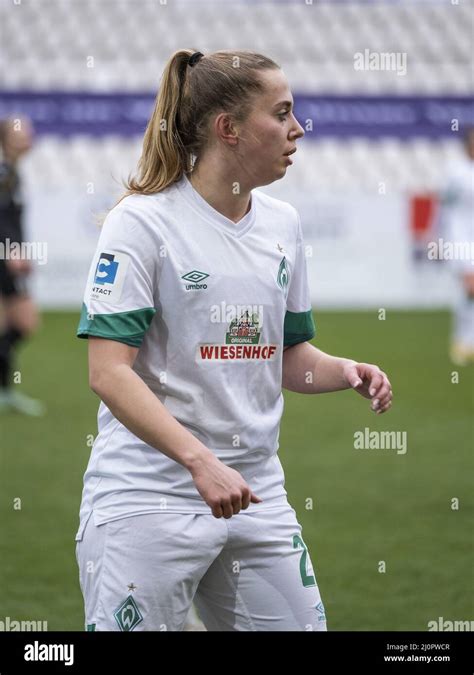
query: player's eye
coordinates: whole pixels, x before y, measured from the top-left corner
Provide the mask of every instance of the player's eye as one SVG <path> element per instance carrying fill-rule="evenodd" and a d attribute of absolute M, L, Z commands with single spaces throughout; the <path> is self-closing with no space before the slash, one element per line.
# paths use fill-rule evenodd
<path fill-rule="evenodd" d="M 289 113 L 289 111 L 285 111 L 278 114 L 278 116 L 281 121 L 285 121 L 286 120 Z"/>

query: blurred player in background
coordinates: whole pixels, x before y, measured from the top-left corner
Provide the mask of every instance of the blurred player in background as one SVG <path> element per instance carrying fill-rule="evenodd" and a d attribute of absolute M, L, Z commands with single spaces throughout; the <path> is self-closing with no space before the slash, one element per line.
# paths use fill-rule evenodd
<path fill-rule="evenodd" d="M 22 340 L 30 336 L 37 329 L 39 320 L 37 308 L 29 294 L 27 286 L 27 278 L 32 272 L 31 261 L 21 258 L 9 257 L 6 253 L 13 244 L 21 244 L 23 240 L 21 184 L 17 168 L 20 158 L 30 150 L 33 140 L 33 127 L 28 118 L 10 118 L 0 121 L 0 241 L 3 254 L 0 258 L 0 413 L 13 411 L 32 416 L 42 415 L 45 410 L 44 405 L 19 391 L 12 378 L 14 354 Z"/>
<path fill-rule="evenodd" d="M 457 277 L 459 292 L 453 316 L 450 352 L 451 360 L 457 365 L 464 365 L 474 361 L 474 262 L 471 249 L 474 239 L 474 127 L 470 127 L 466 133 L 464 139 L 464 156 L 449 169 L 444 190 L 442 194 L 442 213 L 441 217 L 444 240 L 452 244 L 461 244 L 466 246 L 465 250 L 470 254 L 466 257 L 457 257 L 450 261 L 454 273 Z"/>

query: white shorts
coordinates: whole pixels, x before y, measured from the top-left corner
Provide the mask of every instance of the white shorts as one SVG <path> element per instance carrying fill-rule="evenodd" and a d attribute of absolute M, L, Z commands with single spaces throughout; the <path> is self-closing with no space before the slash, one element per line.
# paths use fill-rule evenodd
<path fill-rule="evenodd" d="M 128 517 L 96 526 L 90 516 L 81 539 L 76 545 L 76 554 L 85 606 L 85 630 L 108 631 L 181 631 L 193 601 L 208 631 L 326 631 L 326 618 L 315 575 L 294 509 L 289 504 L 252 513 L 242 511 L 228 520 L 204 514 L 155 513 Z"/>

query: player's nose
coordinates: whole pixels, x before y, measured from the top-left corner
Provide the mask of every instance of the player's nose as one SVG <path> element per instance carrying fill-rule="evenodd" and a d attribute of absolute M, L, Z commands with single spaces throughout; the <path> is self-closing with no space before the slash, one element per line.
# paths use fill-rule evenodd
<path fill-rule="evenodd" d="M 292 137 L 293 141 L 294 140 L 304 137 L 305 132 L 303 128 L 299 123 L 294 115 L 293 114 L 294 124 L 294 125 L 290 133 Z"/>

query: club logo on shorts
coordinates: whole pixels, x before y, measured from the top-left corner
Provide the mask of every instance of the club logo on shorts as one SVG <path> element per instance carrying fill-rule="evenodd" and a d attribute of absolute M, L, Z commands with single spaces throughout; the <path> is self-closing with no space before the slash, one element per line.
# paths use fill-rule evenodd
<path fill-rule="evenodd" d="M 277 275 L 277 282 L 280 287 L 285 291 L 288 286 L 289 276 L 288 268 L 286 263 L 286 259 L 287 258 L 283 257 L 280 263 Z"/>
<path fill-rule="evenodd" d="M 132 596 L 128 596 L 125 600 L 114 613 L 114 616 L 122 632 L 128 632 L 133 630 L 143 619 L 136 603 Z"/>

